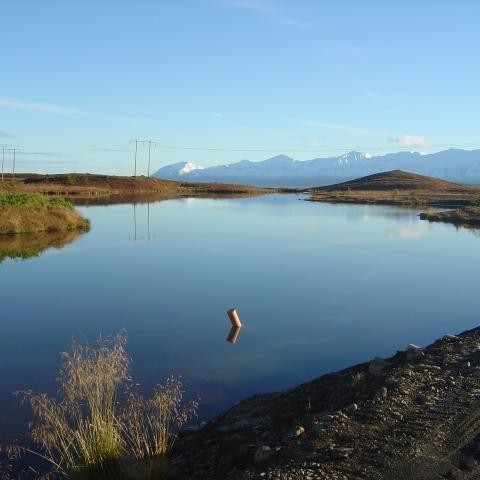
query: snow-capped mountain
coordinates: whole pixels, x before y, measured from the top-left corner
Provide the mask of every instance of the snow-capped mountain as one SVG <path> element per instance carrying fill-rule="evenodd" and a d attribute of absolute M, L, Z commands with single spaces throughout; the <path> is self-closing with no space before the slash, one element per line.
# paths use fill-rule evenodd
<path fill-rule="evenodd" d="M 197 182 L 219 182 L 238 183 L 263 186 L 305 187 L 337 183 L 380 172 L 397 169 L 436 177 L 463 183 L 480 184 L 480 150 L 449 149 L 436 153 L 423 155 L 417 152 L 400 152 L 377 156 L 353 151 L 337 157 L 319 158 L 303 161 L 299 161 L 284 155 L 280 155 L 258 162 L 243 160 L 235 163 L 203 168 L 188 162 L 177 163 L 163 167 L 153 175 L 158 178 Z"/>
<path fill-rule="evenodd" d="M 169 179 L 174 177 L 179 178 L 188 174 L 196 170 L 201 170 L 205 168 L 190 162 L 180 162 L 163 167 L 154 174 L 156 177 Z"/>

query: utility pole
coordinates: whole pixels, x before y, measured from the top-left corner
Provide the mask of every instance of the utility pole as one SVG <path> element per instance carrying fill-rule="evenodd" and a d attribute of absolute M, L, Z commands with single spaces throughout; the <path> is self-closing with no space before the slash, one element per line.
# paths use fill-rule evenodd
<path fill-rule="evenodd" d="M 5 153 L 5 149 L 3 146 L 2 151 L 2 159 L 1 176 L 1 181 L 4 182 L 4 161 Z"/>
<path fill-rule="evenodd" d="M 138 176 L 137 175 L 137 162 L 138 146 L 139 144 L 143 145 L 147 142 L 144 140 L 140 140 L 136 139 L 134 140 L 130 140 L 130 143 L 135 143 L 134 165 L 134 177 Z"/>
<path fill-rule="evenodd" d="M 151 146 L 152 142 L 150 139 L 148 142 L 149 147 L 148 152 L 148 164 L 147 173 L 147 177 L 150 177 L 150 173 L 151 155 Z"/>
<path fill-rule="evenodd" d="M 136 178 L 137 164 L 137 156 L 138 140 L 135 140 L 135 148 L 134 165 L 134 175 Z"/>
<path fill-rule="evenodd" d="M 151 165 L 151 149 L 152 145 L 155 146 L 159 143 L 151 140 L 149 140 L 145 143 L 148 143 L 148 161 L 147 176 L 150 177 Z"/>
<path fill-rule="evenodd" d="M 155 146 L 159 143 L 156 142 L 151 140 L 140 140 L 136 139 L 134 140 L 130 140 L 130 143 L 135 143 L 134 166 L 134 175 L 136 178 L 137 174 L 137 164 L 138 144 L 143 145 L 148 144 L 148 159 L 147 176 L 150 177 L 151 163 L 151 151 L 152 145 Z"/>
<path fill-rule="evenodd" d="M 12 174 L 13 172 L 13 177 L 15 177 L 15 170 L 16 154 L 16 150 L 18 149 L 14 148 L 13 149 L 13 167 Z"/>

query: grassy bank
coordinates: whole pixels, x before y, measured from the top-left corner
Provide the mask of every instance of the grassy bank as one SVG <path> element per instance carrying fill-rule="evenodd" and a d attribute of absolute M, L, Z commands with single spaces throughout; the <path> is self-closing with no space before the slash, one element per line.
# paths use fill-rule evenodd
<path fill-rule="evenodd" d="M 276 190 L 234 184 L 212 183 L 188 183 L 141 176 L 135 177 L 79 173 L 45 175 L 37 174 L 17 174 L 15 178 L 9 175 L 5 177 L 5 182 L 0 183 L 0 191 L 32 193 L 38 193 L 49 196 L 59 196 L 68 197 L 73 200 L 106 201 L 111 199 L 114 203 L 117 197 L 142 196 L 154 196 L 156 200 L 175 198 L 186 196 L 208 197 L 217 196 L 249 196 L 260 195 L 272 192 Z"/>
<path fill-rule="evenodd" d="M 50 199 L 38 194 L 11 192 L 0 192 L 0 234 L 7 234 L 64 231 L 69 230 L 88 229 L 89 225 L 89 221 L 80 215 L 73 207 L 71 203 L 61 198 L 52 198 Z"/>
<path fill-rule="evenodd" d="M 480 207 L 467 207 L 458 209 L 440 212 L 430 211 L 420 214 L 421 219 L 433 222 L 444 222 L 462 226 L 475 227 L 480 227 Z"/>

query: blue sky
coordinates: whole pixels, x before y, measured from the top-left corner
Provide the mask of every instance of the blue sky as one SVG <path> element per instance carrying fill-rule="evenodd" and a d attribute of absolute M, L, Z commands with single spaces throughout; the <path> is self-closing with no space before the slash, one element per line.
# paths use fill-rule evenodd
<path fill-rule="evenodd" d="M 20 147 L 18 170 L 46 172 L 79 171 L 132 174 L 133 156 L 129 139 L 154 139 L 160 145 L 152 150 L 153 170 L 172 162 L 191 161 L 205 166 L 247 159 L 258 161 L 282 152 L 300 160 L 340 154 L 353 149 L 375 153 L 403 150 L 437 151 L 450 146 L 480 148 L 478 129 L 480 62 L 478 53 L 480 6 L 479 1 L 397 1 L 183 0 L 144 1 L 100 0 L 2 0 L 0 36 L 0 145 Z M 146 171 L 146 149 L 140 148 L 139 165 Z M 192 151 L 163 147 L 194 147 Z M 196 150 L 200 148 L 226 149 L 222 151 Z"/>

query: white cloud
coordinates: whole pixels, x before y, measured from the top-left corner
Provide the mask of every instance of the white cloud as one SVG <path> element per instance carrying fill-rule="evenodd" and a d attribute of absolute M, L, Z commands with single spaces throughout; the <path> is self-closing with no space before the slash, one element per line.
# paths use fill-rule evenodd
<path fill-rule="evenodd" d="M 392 99 L 378 92 L 373 91 L 369 90 L 364 91 L 364 93 L 367 97 L 368 97 L 383 103 L 390 104 L 390 105 L 394 103 Z"/>
<path fill-rule="evenodd" d="M 63 157 L 63 155 L 59 153 L 50 152 L 36 151 L 31 151 L 33 152 L 27 151 L 22 151 L 20 152 L 24 155 L 35 156 L 54 157 Z"/>
<path fill-rule="evenodd" d="M 214 113 L 210 113 L 210 116 L 214 118 L 221 118 L 225 115 L 223 113 L 219 112 L 212 112 Z"/>
<path fill-rule="evenodd" d="M 322 53 L 328 55 L 335 55 L 344 56 L 356 59 L 362 59 L 369 55 L 369 50 L 359 45 L 341 42 L 339 43 L 337 42 L 326 46 L 321 49 Z"/>
<path fill-rule="evenodd" d="M 260 0 L 224 0 L 222 3 L 228 7 L 244 9 L 259 12 L 274 12 L 275 8 L 273 3 Z"/>
<path fill-rule="evenodd" d="M 305 29 L 313 29 L 322 28 L 322 25 L 320 23 L 311 21 L 282 18 L 279 18 L 274 20 L 276 24 L 277 23 L 296 28 Z"/>
<path fill-rule="evenodd" d="M 7 108 L 19 110 L 23 110 L 58 115 L 76 117 L 83 117 L 94 118 L 117 121 L 132 123 L 145 123 L 144 121 L 130 117 L 113 115 L 86 111 L 79 110 L 56 105 L 32 102 L 9 98 L 0 98 L 0 108 Z"/>
<path fill-rule="evenodd" d="M 0 138 L 10 138 L 14 136 L 2 130 L 0 130 Z"/>
<path fill-rule="evenodd" d="M 384 136 L 384 134 L 379 132 L 373 131 L 366 129 L 348 125 L 334 124 L 326 122 L 322 122 L 300 118 L 296 118 L 291 120 L 299 124 L 310 127 L 323 128 L 343 131 L 349 133 L 365 135 L 374 136 Z"/>
<path fill-rule="evenodd" d="M 266 0 L 224 0 L 221 2 L 225 7 L 247 10 L 261 15 L 273 23 L 279 24 L 295 28 L 306 29 L 313 29 L 323 27 L 320 23 L 314 21 L 301 19 L 292 17 L 290 13 L 286 12 L 287 5 L 283 4 L 278 1 Z"/>
<path fill-rule="evenodd" d="M 419 238 L 426 235 L 432 227 L 422 224 L 418 224 L 420 225 L 406 226 L 395 229 L 388 230 L 387 234 L 391 237 L 401 239 L 414 239 Z"/>
<path fill-rule="evenodd" d="M 431 142 L 426 139 L 426 138 L 421 136 L 411 135 L 403 134 L 405 135 L 395 135 L 388 138 L 389 142 L 395 143 L 404 147 L 414 147 L 419 148 L 431 146 Z"/>
<path fill-rule="evenodd" d="M 114 153 L 125 152 L 130 152 L 133 151 L 128 149 L 122 148 L 116 148 L 96 147 L 92 147 L 92 150 L 98 152 L 110 152 Z"/>

